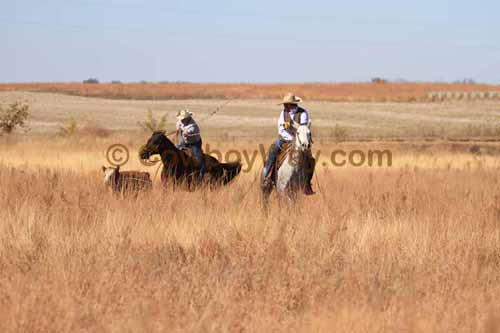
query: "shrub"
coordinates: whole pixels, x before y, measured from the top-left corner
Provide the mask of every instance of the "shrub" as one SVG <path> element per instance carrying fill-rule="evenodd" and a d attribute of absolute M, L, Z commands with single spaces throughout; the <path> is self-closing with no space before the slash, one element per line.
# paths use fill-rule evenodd
<path fill-rule="evenodd" d="M 337 124 L 336 124 L 332 131 L 332 135 L 337 143 L 343 142 L 347 140 L 349 134 L 348 133 L 348 129 L 340 126 Z"/>
<path fill-rule="evenodd" d="M 29 105 L 20 103 L 21 102 L 16 102 L 8 106 L 5 110 L 0 107 L 0 127 L 1 131 L 7 134 L 11 134 L 17 127 L 26 127 L 26 122 L 30 115 L 29 109 Z"/>
<path fill-rule="evenodd" d="M 66 124 L 60 124 L 59 127 L 58 135 L 63 136 L 73 136 L 77 133 L 78 129 L 78 124 L 75 118 L 71 117 L 67 122 Z"/>
<path fill-rule="evenodd" d="M 151 132 L 160 131 L 164 131 L 166 130 L 167 122 L 167 114 L 163 115 L 159 120 L 154 117 L 152 110 L 148 109 L 147 117 L 145 121 L 138 122 L 138 124 L 144 131 Z"/>

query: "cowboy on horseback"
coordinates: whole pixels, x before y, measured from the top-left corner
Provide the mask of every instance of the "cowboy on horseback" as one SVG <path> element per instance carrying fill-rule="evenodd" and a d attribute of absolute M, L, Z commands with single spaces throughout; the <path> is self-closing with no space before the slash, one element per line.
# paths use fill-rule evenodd
<path fill-rule="evenodd" d="M 282 103 L 280 103 L 284 108 L 281 113 L 278 122 L 278 131 L 279 137 L 272 146 L 269 152 L 267 162 L 263 170 L 263 178 L 264 176 L 263 186 L 268 187 L 272 186 L 274 175 L 274 171 L 278 155 L 280 154 L 285 143 L 291 142 L 294 140 L 296 133 L 296 128 L 301 125 L 310 125 L 310 118 L 309 113 L 306 109 L 299 107 L 299 103 L 303 102 L 301 98 L 289 93 L 284 98 Z M 307 176 L 304 191 L 305 195 L 310 195 L 314 194 L 311 183 L 314 172 L 315 161 L 310 150 L 309 149 L 306 155 Z"/>
<path fill-rule="evenodd" d="M 178 138 L 180 142 L 177 146 L 178 149 L 184 149 L 186 148 L 191 149 L 194 158 L 199 164 L 199 177 L 198 181 L 200 184 L 203 180 L 204 175 L 206 170 L 205 159 L 203 156 L 202 145 L 202 140 L 200 130 L 198 125 L 194 119 L 193 115 L 190 111 L 186 110 L 182 110 L 177 114 L 176 133 Z"/>

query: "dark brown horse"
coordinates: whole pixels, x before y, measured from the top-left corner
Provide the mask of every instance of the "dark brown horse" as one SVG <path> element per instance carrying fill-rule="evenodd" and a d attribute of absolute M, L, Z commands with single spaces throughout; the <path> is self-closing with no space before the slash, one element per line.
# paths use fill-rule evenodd
<path fill-rule="evenodd" d="M 169 183 L 174 186 L 181 185 L 189 189 L 194 189 L 199 173 L 199 163 L 189 154 L 183 150 L 179 150 L 166 136 L 164 132 L 157 131 L 153 133 L 146 145 L 142 147 L 139 154 L 141 159 L 149 159 L 151 156 L 159 154 L 164 165 L 161 175 L 162 184 L 167 187 Z M 228 184 L 241 172 L 241 163 L 237 162 L 227 163 L 221 163 L 212 156 L 204 154 L 206 169 L 204 180 L 204 184 L 214 187 Z"/>

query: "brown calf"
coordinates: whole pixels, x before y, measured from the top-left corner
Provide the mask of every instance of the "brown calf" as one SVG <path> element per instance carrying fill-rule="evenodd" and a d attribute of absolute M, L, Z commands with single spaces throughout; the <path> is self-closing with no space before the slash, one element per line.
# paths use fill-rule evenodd
<path fill-rule="evenodd" d="M 120 167 L 115 168 L 102 166 L 102 168 L 104 175 L 104 184 L 112 189 L 115 193 L 125 193 L 134 192 L 136 193 L 140 191 L 149 190 L 152 188 L 152 181 L 150 178 L 150 174 L 146 172 L 128 171 L 120 172 Z"/>

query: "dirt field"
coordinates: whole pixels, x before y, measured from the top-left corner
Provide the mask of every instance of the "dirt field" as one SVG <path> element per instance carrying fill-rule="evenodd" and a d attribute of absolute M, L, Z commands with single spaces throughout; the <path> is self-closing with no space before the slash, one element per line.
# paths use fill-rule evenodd
<path fill-rule="evenodd" d="M 315 153 L 321 152 L 314 185 L 317 195 L 302 199 L 293 206 L 273 198 L 271 215 L 265 216 L 260 208 L 257 179 L 262 162 L 258 157 L 233 184 L 218 191 L 183 192 L 160 189 L 155 167 L 145 167 L 137 160 L 137 151 L 149 135 L 138 131 L 137 121 L 144 119 L 148 106 L 158 115 L 168 112 L 172 117 L 179 108 L 188 106 L 202 119 L 224 101 L 213 100 L 159 101 L 128 101 L 93 99 L 53 94 L 0 92 L 0 101 L 26 100 L 33 108 L 30 133 L 0 137 L 0 331 L 116 331 L 239 331 L 456 332 L 497 332 L 500 327 L 500 143 L 483 139 L 495 137 L 500 111 L 494 102 L 427 104 L 381 104 L 306 102 L 314 117 Z M 200 121 L 209 146 L 220 150 L 223 156 L 231 149 L 257 151 L 260 143 L 268 145 L 275 135 L 278 107 L 270 100 L 233 101 L 212 117 Z M 130 161 L 122 168 L 149 171 L 154 179 L 154 190 L 135 199 L 123 199 L 113 196 L 103 187 L 100 166 L 106 163 L 106 149 L 117 142 L 130 149 Z M 388 150 L 392 155 L 392 166 L 334 166 L 330 158 L 332 150 L 351 151 Z M 114 130 L 103 137 L 88 129 L 72 137 L 56 137 L 57 126 L 73 115 L 80 124 Z M 331 128 L 337 124 L 349 130 L 349 138 L 399 138 L 406 141 L 338 142 Z M 445 139 L 453 136 L 484 141 L 454 142 Z"/>
<path fill-rule="evenodd" d="M 169 128 L 174 129 L 176 112 L 183 108 L 188 108 L 195 113 L 202 127 L 205 137 L 232 139 L 261 137 L 272 138 L 276 136 L 276 127 L 275 123 L 280 111 L 279 100 L 187 100 L 153 101 L 117 100 L 78 97 L 56 94 L 16 92 L 0 92 L 0 102 L 11 103 L 18 100 L 25 101 L 32 107 L 31 133 L 56 133 L 59 126 L 74 117 L 80 126 L 100 127 L 117 131 L 133 131 L 139 129 L 138 122 L 146 118 L 147 110 L 151 109 L 157 118 L 166 113 L 170 124 Z M 459 138 L 500 137 L 500 111 L 498 102 L 488 101 L 437 103 L 341 103 L 306 101 L 303 105 L 309 109 L 313 118 L 313 128 L 316 139 L 330 139 L 336 137 L 335 125 L 346 131 L 345 139 L 362 138 Z M 220 108 L 214 116 L 209 115 Z"/>

